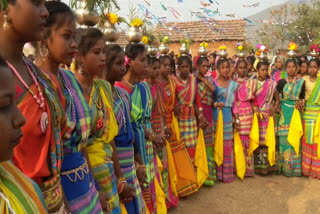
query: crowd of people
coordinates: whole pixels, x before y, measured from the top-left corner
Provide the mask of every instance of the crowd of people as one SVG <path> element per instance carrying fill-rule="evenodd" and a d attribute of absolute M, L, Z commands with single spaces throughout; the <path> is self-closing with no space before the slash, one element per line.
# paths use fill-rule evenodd
<path fill-rule="evenodd" d="M 320 179 L 320 81 L 318 74 L 320 63 L 317 57 L 291 56 L 287 59 L 278 54 L 269 65 L 267 57 L 241 56 L 229 60 L 223 47 L 220 52 L 197 56 L 193 61 L 188 54 L 174 57 L 164 54 L 157 56 L 148 53 L 142 43 L 128 44 L 124 49 L 114 43 L 106 45 L 102 31 L 96 28 L 76 28 L 76 19 L 71 9 L 60 1 L 7 0 L 8 6 L 0 11 L 0 131 L 2 142 L 0 148 L 0 213 L 102 213 L 123 214 L 166 213 L 169 208 L 178 206 L 179 198 L 193 194 L 203 186 L 213 186 L 219 181 L 231 183 L 237 174 L 241 179 L 259 174 L 278 173 L 287 176 L 309 176 Z M 35 58 L 31 62 L 23 53 L 24 44 L 31 42 L 36 51 Z"/>

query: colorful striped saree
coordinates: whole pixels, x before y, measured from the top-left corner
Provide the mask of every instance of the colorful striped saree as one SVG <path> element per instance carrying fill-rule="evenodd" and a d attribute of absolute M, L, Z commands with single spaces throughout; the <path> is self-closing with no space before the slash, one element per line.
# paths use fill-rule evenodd
<path fill-rule="evenodd" d="M 90 98 L 89 104 L 92 114 L 92 129 L 88 141 L 88 145 L 87 149 L 91 165 L 93 169 L 94 177 L 98 184 L 99 185 L 95 187 L 103 192 L 109 193 L 108 194 L 111 211 L 110 213 L 115 214 L 121 213 L 117 185 L 117 180 L 114 169 L 112 159 L 112 147 L 110 143 L 118 133 L 118 127 L 116 119 L 113 112 L 113 100 L 111 87 L 109 83 L 103 80 L 94 80 L 94 83 Z"/>
<path fill-rule="evenodd" d="M 281 107 L 278 124 L 278 131 L 277 133 L 279 137 L 279 172 L 286 176 L 302 176 L 301 169 L 301 155 L 296 153 L 293 148 L 287 140 L 291 121 L 294 109 L 295 109 L 295 103 L 300 99 L 304 99 L 304 79 L 299 79 L 292 83 L 287 83 L 285 79 L 283 79 L 278 82 L 277 89 L 280 95 Z"/>
<path fill-rule="evenodd" d="M 316 143 L 314 137 L 315 132 L 315 128 L 317 121 L 317 119 L 320 113 L 320 79 L 319 77 L 315 83 L 311 82 L 309 78 L 305 78 L 306 86 L 306 95 L 307 101 L 303 118 L 304 135 L 302 139 L 302 169 L 303 175 L 312 177 L 320 179 L 320 159 L 317 154 L 319 144 Z"/>
<path fill-rule="evenodd" d="M 156 135 L 164 135 L 165 126 L 165 120 L 164 122 L 166 112 L 164 100 L 164 93 L 158 82 L 155 82 L 151 87 L 151 92 L 152 96 L 151 99 L 153 99 L 152 114 L 151 120 L 152 122 L 152 128 Z M 179 201 L 177 195 L 174 194 L 172 190 L 171 180 L 172 178 L 171 173 L 174 173 L 169 171 L 169 164 L 168 153 L 172 154 L 171 151 L 168 151 L 165 145 L 158 153 L 161 163 L 163 167 L 161 173 L 162 181 L 164 192 L 166 196 L 166 204 L 167 208 L 169 208 L 177 206 Z"/>
<path fill-rule="evenodd" d="M 167 83 L 161 83 L 160 86 L 162 89 L 165 104 L 166 120 L 167 127 L 171 129 L 171 138 L 168 140 L 170 145 L 174 161 L 177 174 L 177 190 L 179 197 L 183 197 L 191 194 L 198 191 L 197 179 L 193 164 L 191 160 L 187 151 L 186 146 L 184 142 L 177 138 L 180 138 L 180 134 L 177 120 L 173 121 L 173 113 L 176 102 L 176 93 L 175 95 L 176 87 L 175 80 L 169 75 Z M 174 123 L 176 123 L 177 130 L 176 132 L 174 128 Z"/>
<path fill-rule="evenodd" d="M 44 73 L 36 66 L 30 62 L 26 61 L 27 65 L 33 73 L 39 82 L 44 95 L 46 108 L 47 110 L 49 123 L 46 132 L 43 134 L 40 128 L 41 114 L 42 116 L 43 111 L 35 101 L 31 94 L 27 90 L 22 89 L 16 84 L 16 89 L 17 93 L 16 97 L 18 106 L 26 119 L 26 123 L 22 128 L 24 135 L 21 140 L 20 144 L 15 147 L 14 152 L 13 163 L 26 175 L 35 181 L 40 187 L 43 193 L 47 207 L 49 212 L 60 212 L 64 210 L 60 177 L 61 164 L 63 155 L 62 146 L 62 134 L 65 127 L 64 100 L 61 94 L 57 80 L 50 74 Z M 34 83 L 30 87 L 32 91 L 36 93 L 37 89 Z"/>
<path fill-rule="evenodd" d="M 223 164 L 217 168 L 217 175 L 218 179 L 226 183 L 231 183 L 234 179 L 234 152 L 233 135 L 232 112 L 232 107 L 234 104 L 235 96 L 235 92 L 238 86 L 236 82 L 230 80 L 227 88 L 222 87 L 218 85 L 217 80 L 214 80 L 214 84 L 216 88 L 213 95 L 215 102 L 220 102 L 224 103 L 224 107 L 222 108 L 223 122 Z M 213 115 L 215 127 L 216 130 L 218 119 L 219 109 L 215 108 L 213 110 Z"/>
<path fill-rule="evenodd" d="M 5 214 L 6 213 L 12 213 L 13 210 L 16 213 L 47 213 L 46 207 L 43 198 L 42 194 L 37 184 L 36 184 L 29 178 L 13 165 L 10 161 L 0 162 L 0 212 Z"/>
<path fill-rule="evenodd" d="M 63 144 L 64 158 L 61 170 L 61 179 L 63 188 L 71 213 L 75 213 L 79 214 L 83 213 L 102 213 L 101 206 L 98 197 L 98 193 L 96 190 L 93 179 L 88 167 L 87 162 L 80 151 L 87 145 L 87 141 L 91 130 L 91 111 L 85 99 L 84 99 L 81 87 L 71 71 L 60 69 L 58 78 L 59 78 L 61 82 L 62 88 L 64 88 L 64 95 L 66 98 L 67 130 L 63 140 L 64 140 Z"/>
<path fill-rule="evenodd" d="M 198 81 L 198 92 L 201 102 L 203 110 L 203 115 L 206 119 L 208 123 L 208 124 L 207 128 L 203 130 L 205 144 L 206 146 L 206 150 L 208 166 L 209 177 L 208 178 L 205 182 L 204 184 L 208 186 L 213 186 L 215 181 L 216 181 L 216 171 L 214 157 L 214 132 L 213 111 L 213 94 L 207 86 L 202 81 Z"/>
<path fill-rule="evenodd" d="M 253 116 L 252 105 L 254 97 L 254 93 L 256 90 L 256 81 L 252 79 L 246 79 L 241 80 L 238 77 L 236 80 L 239 85 L 240 85 L 239 89 L 236 93 L 235 100 L 236 103 L 233 113 L 239 115 L 240 124 L 240 128 L 239 132 L 241 141 L 243 146 L 246 160 L 246 171 L 245 176 L 254 176 L 254 169 L 253 161 L 252 157 L 249 157 L 248 154 L 249 149 L 250 139 L 249 135 L 251 130 Z"/>
<path fill-rule="evenodd" d="M 260 117 L 258 117 L 259 129 L 259 142 L 260 146 L 254 152 L 254 163 L 255 173 L 262 174 L 267 174 L 273 172 L 277 172 L 278 170 L 277 164 L 278 166 L 277 149 L 276 152 L 276 163 L 271 167 L 268 160 L 268 148 L 265 144 L 265 138 L 268 125 L 270 119 L 263 119 Z M 272 105 L 274 94 L 276 91 L 276 82 L 272 80 L 268 79 L 261 85 L 256 79 L 257 88 L 255 93 L 255 97 L 254 102 L 261 112 L 269 113 L 269 109 Z"/>
<path fill-rule="evenodd" d="M 129 94 L 123 89 L 119 87 L 115 87 L 114 90 L 116 91 L 118 98 L 114 100 L 114 114 L 115 114 L 119 129 L 118 134 L 114 139 L 116 144 L 117 152 L 120 165 L 123 174 L 128 184 L 136 190 L 136 197 L 129 203 L 125 204 L 126 209 L 129 214 L 141 214 L 146 213 L 146 209 L 144 206 L 144 202 L 140 186 L 138 179 L 136 175 L 136 171 L 134 161 L 134 152 L 140 152 L 138 151 L 134 151 L 134 142 L 135 138 L 130 119 L 131 105 Z"/>

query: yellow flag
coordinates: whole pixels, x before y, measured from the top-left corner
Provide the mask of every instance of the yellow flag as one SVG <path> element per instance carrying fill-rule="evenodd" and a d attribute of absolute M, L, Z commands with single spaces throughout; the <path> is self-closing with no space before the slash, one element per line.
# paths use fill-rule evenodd
<path fill-rule="evenodd" d="M 300 149 L 300 140 L 303 134 L 303 129 L 300 115 L 299 111 L 295 108 L 292 116 L 290 126 L 288 135 L 287 139 L 289 143 L 294 149 L 297 155 L 299 155 Z"/>
<path fill-rule="evenodd" d="M 250 142 L 249 147 L 248 156 L 251 157 L 253 153 L 259 146 L 259 126 L 257 114 L 255 113 L 253 116 L 252 126 L 251 131 L 249 136 L 250 138 Z"/>
<path fill-rule="evenodd" d="M 172 130 L 173 131 L 175 136 L 176 136 L 178 142 L 179 140 L 180 142 L 180 134 L 178 121 L 173 112 L 172 114 L 172 122 L 171 126 Z"/>
<path fill-rule="evenodd" d="M 235 159 L 237 174 L 238 177 L 243 180 L 245 175 L 246 169 L 246 161 L 243 146 L 240 138 L 239 131 L 238 133 L 235 129 L 234 134 L 234 149 Z"/>
<path fill-rule="evenodd" d="M 207 157 L 204 139 L 203 130 L 200 128 L 199 130 L 198 139 L 196 147 L 195 156 L 195 165 L 197 168 L 197 179 L 199 187 L 201 187 L 208 177 L 209 176 L 208 167 Z"/>
<path fill-rule="evenodd" d="M 171 189 L 173 193 L 177 198 L 178 196 L 178 194 L 176 186 L 177 186 L 177 180 L 178 180 L 176 171 L 175 164 L 172 153 L 171 148 L 167 140 L 166 142 L 166 146 L 167 152 L 169 173 Z"/>
<path fill-rule="evenodd" d="M 320 160 L 320 113 L 317 118 L 317 120 L 314 133 L 314 139 L 315 143 L 319 144 L 318 145 L 317 150 L 317 156 Z"/>
<path fill-rule="evenodd" d="M 268 146 L 268 159 L 270 166 L 273 166 L 275 163 L 276 145 L 275 133 L 274 126 L 274 118 L 270 116 L 267 129 L 265 139 L 265 145 Z"/>
<path fill-rule="evenodd" d="M 221 165 L 223 162 L 223 119 L 222 110 L 219 110 L 219 112 L 216 129 L 215 137 L 214 154 L 214 159 L 217 165 L 217 166 L 221 166 Z"/>
<path fill-rule="evenodd" d="M 155 179 L 155 183 L 156 199 L 157 213 L 161 213 L 166 214 L 167 212 L 166 201 L 166 197 L 162 189 L 159 184 L 157 177 Z"/>

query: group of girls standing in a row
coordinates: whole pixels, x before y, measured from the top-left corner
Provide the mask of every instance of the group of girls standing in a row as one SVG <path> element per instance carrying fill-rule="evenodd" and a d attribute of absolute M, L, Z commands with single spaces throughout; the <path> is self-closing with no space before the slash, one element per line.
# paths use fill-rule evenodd
<path fill-rule="evenodd" d="M 307 176 L 320 177 L 315 129 L 318 115 L 320 111 L 319 90 L 320 79 L 316 77 L 320 62 L 316 60 L 309 61 L 309 75 L 302 79 L 296 77 L 296 61 L 289 59 L 286 64 L 286 77 L 278 82 L 268 78 L 268 63 L 262 61 L 257 64 L 257 78 L 247 78 L 247 62 L 240 58 L 236 63 L 237 79 L 231 81 L 229 61 L 223 58 L 217 61 L 218 76 L 213 80 L 206 77 L 209 67 L 209 60 L 203 56 L 197 61 L 198 75 L 192 74 L 192 60 L 187 56 L 181 56 L 178 60 L 179 76 L 173 75 L 174 66 L 170 57 L 165 55 L 158 58 L 146 54 L 144 44 L 128 44 L 124 51 L 117 45 L 106 45 L 101 31 L 94 28 L 76 29 L 76 20 L 70 8 L 64 3 L 57 1 L 8 0 L 8 8 L 0 13 L 0 55 L 5 59 L 0 61 L 1 77 L 0 92 L 0 121 L 6 127 L 13 127 L 2 133 L 5 146 L 1 147 L 2 158 L 0 165 L 0 209 L 5 213 L 126 213 L 165 213 L 168 208 L 178 205 L 179 197 L 184 197 L 198 191 L 202 184 L 212 186 L 216 180 L 231 183 L 234 179 L 234 131 L 239 132 L 246 159 L 246 176 L 253 176 L 253 172 L 266 174 L 271 171 L 279 171 L 286 175 L 301 175 L 301 156 L 287 140 L 294 107 L 303 114 L 304 134 L 302 142 L 302 173 Z M 270 144 L 269 125 L 278 111 L 279 115 L 273 128 L 279 136 L 274 163 L 269 163 Z M 259 133 L 259 144 L 253 155 L 250 143 L 250 132 L 256 114 Z M 24 58 L 22 52 L 23 44 L 33 41 L 37 51 L 35 63 Z M 60 65 L 71 65 L 69 70 L 62 69 Z M 15 91 L 12 85 L 15 79 Z"/>

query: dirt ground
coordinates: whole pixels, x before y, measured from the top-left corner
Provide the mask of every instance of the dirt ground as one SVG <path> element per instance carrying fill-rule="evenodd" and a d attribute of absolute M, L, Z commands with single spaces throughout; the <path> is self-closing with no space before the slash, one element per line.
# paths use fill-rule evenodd
<path fill-rule="evenodd" d="M 300 177 L 289 178 L 284 176 L 279 175 L 259 176 L 257 175 L 253 178 L 247 178 L 243 181 L 236 179 L 233 183 L 227 184 L 219 182 L 213 187 L 203 187 L 196 193 L 180 200 L 179 207 L 169 210 L 168 214 L 252 214 L 305 214 L 320 214 L 320 180 L 312 178 Z"/>

